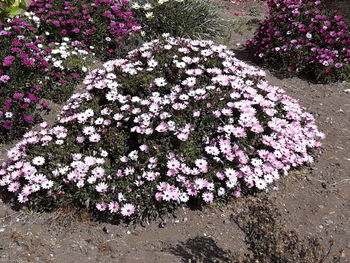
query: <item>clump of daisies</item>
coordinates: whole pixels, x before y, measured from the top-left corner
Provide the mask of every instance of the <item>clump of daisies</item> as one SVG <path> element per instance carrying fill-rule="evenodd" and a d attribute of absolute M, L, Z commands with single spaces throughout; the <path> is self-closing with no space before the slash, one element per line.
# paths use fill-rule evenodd
<path fill-rule="evenodd" d="M 67 200 L 91 207 L 102 214 L 133 220 L 156 216 L 193 200 L 205 204 L 232 196 L 237 197 L 248 191 L 265 189 L 283 175 L 287 175 L 292 168 L 313 162 L 310 150 L 321 146 L 319 139 L 324 136 L 317 128 L 314 117 L 298 104 L 296 100 L 286 95 L 283 89 L 270 85 L 264 78 L 264 72 L 237 59 L 227 47 L 209 41 L 174 38 L 164 34 L 163 38 L 146 43 L 138 49 L 131 51 L 125 58 L 106 62 L 102 68 L 89 73 L 84 81 L 86 91 L 72 96 L 62 111 L 56 124 L 49 128 L 44 122 L 40 131 L 32 131 L 24 135 L 23 140 L 8 152 L 8 159 L 0 170 L 0 187 L 12 193 L 17 202 L 38 207 Z"/>
<path fill-rule="evenodd" d="M 134 0 L 130 2 L 132 10 L 135 12 L 135 16 L 142 26 L 142 34 L 144 38 L 150 40 L 158 37 L 165 33 L 169 33 L 175 37 L 187 37 L 199 39 L 212 39 L 224 36 L 223 35 L 224 29 L 224 24 L 218 12 L 218 9 L 212 0 Z"/>
<path fill-rule="evenodd" d="M 257 60 L 285 75 L 300 75 L 305 76 L 315 81 L 325 83 L 346 80 L 350 80 L 350 32 L 349 27 L 344 21 L 343 17 L 331 10 L 321 0 L 267 0 L 266 2 L 269 8 L 269 16 L 265 20 L 261 21 L 259 27 L 255 33 L 254 37 L 246 42 L 246 47 Z"/>
<path fill-rule="evenodd" d="M 64 102 L 68 100 L 77 84 L 82 80 L 87 71 L 91 70 L 96 61 L 95 54 L 92 50 L 96 49 L 91 45 L 89 48 L 85 47 L 83 43 L 79 41 L 74 41 L 67 37 L 63 37 L 62 42 L 52 42 L 48 44 L 48 48 L 50 48 L 50 53 L 45 58 L 55 71 L 54 74 L 43 76 L 41 83 L 50 83 L 53 79 L 57 80 L 54 86 L 53 84 L 51 88 L 45 92 L 45 98 L 49 99 L 55 102 Z M 50 32 L 46 32 L 46 36 L 50 36 Z M 61 78 L 66 75 L 69 78 Z"/>
<path fill-rule="evenodd" d="M 134 12 L 130 9 L 128 1 L 123 0 L 119 1 L 111 0 L 73 0 L 69 1 L 63 0 L 34 0 L 29 6 L 28 10 L 34 13 L 41 21 L 40 30 L 51 32 L 49 39 L 53 41 L 61 42 L 64 37 L 68 37 L 81 42 L 87 47 L 94 45 L 96 54 L 103 59 L 119 55 L 131 41 L 131 37 L 136 37 L 141 28 L 134 16 Z"/>

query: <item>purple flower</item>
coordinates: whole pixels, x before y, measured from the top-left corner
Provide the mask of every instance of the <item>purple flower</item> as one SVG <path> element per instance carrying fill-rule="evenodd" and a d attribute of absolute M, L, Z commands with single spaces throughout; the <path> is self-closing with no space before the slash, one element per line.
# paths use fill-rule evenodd
<path fill-rule="evenodd" d="M 23 117 L 24 121 L 25 121 L 29 123 L 33 122 L 34 118 L 33 117 L 28 115 L 24 115 Z"/>
<path fill-rule="evenodd" d="M 11 129 L 12 125 L 12 121 L 10 120 L 4 120 L 3 123 L 3 127 L 8 130 Z"/>
<path fill-rule="evenodd" d="M 39 101 L 38 97 L 31 93 L 28 93 L 27 96 L 28 99 L 35 102 Z"/>
<path fill-rule="evenodd" d="M 23 94 L 21 93 L 15 93 L 13 96 L 14 99 L 22 99 L 23 98 Z"/>

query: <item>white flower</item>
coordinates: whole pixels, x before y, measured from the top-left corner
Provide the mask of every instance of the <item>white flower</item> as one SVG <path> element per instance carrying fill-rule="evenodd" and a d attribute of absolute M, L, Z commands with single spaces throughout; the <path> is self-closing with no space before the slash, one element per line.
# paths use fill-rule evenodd
<path fill-rule="evenodd" d="M 308 32 L 306 35 L 307 38 L 310 39 L 312 38 L 312 34 Z"/>
<path fill-rule="evenodd" d="M 13 113 L 11 112 L 6 112 L 5 115 L 6 118 L 12 118 L 13 117 Z"/>
<path fill-rule="evenodd" d="M 265 189 L 267 185 L 265 181 L 262 179 L 257 179 L 253 182 L 255 182 L 255 186 L 260 190 L 261 190 Z"/>
<path fill-rule="evenodd" d="M 158 62 L 152 59 L 153 60 L 148 61 L 148 66 L 151 67 L 156 67 L 158 64 Z"/>
<path fill-rule="evenodd" d="M 148 3 L 146 3 L 143 7 L 144 10 L 148 10 L 152 9 L 152 5 Z"/>
<path fill-rule="evenodd" d="M 257 158 L 253 158 L 251 161 L 251 164 L 256 167 L 260 166 L 264 163 L 263 162 L 262 160 Z"/>
<path fill-rule="evenodd" d="M 108 189 L 108 185 L 106 183 L 102 182 L 95 186 L 96 191 L 102 193 L 107 191 Z"/>
<path fill-rule="evenodd" d="M 165 79 L 161 77 L 162 78 L 156 78 L 154 81 L 154 83 L 157 85 L 155 86 L 162 87 L 167 85 L 167 83 Z"/>
<path fill-rule="evenodd" d="M 131 7 L 134 9 L 139 9 L 141 7 L 138 3 L 134 3 Z"/>
<path fill-rule="evenodd" d="M 138 151 L 136 150 L 132 151 L 128 154 L 128 157 L 132 160 L 137 160 L 138 158 Z"/>
<path fill-rule="evenodd" d="M 151 19 L 155 16 L 153 16 L 153 12 L 147 12 L 145 16 L 146 16 L 147 19 Z"/>
<path fill-rule="evenodd" d="M 188 194 L 184 193 L 182 193 L 179 198 L 181 202 L 185 203 L 188 202 L 189 198 Z"/>
<path fill-rule="evenodd" d="M 45 180 L 42 184 L 41 182 L 41 187 L 44 189 L 50 189 L 53 185 L 53 181 L 49 180 L 46 181 Z"/>
<path fill-rule="evenodd" d="M 218 196 L 223 196 L 225 193 L 226 192 L 224 188 L 222 187 L 221 186 L 218 190 Z"/>
<path fill-rule="evenodd" d="M 45 158 L 41 156 L 37 156 L 39 157 L 35 157 L 32 161 L 33 164 L 39 166 L 43 165 L 45 162 Z"/>
<path fill-rule="evenodd" d="M 31 185 L 31 190 L 32 192 L 36 192 L 40 190 L 40 185 L 38 184 L 35 184 Z"/>

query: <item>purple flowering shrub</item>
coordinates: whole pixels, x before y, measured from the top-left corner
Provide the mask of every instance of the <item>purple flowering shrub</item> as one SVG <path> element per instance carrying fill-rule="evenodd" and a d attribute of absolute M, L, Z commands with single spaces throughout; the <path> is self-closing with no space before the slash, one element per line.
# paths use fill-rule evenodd
<path fill-rule="evenodd" d="M 16 18 L 0 23 L 0 141 L 15 139 L 16 135 L 20 134 L 29 127 L 41 120 L 40 115 L 47 110 L 47 104 L 42 102 L 43 98 L 50 99 L 57 101 L 67 100 L 72 94 L 76 82 L 82 78 L 84 60 L 87 56 L 88 52 L 81 47 L 78 41 L 73 42 L 65 41 L 61 43 L 49 42 L 44 35 L 40 35 L 38 31 L 40 20 L 36 17 L 29 13 L 25 13 L 25 16 Z"/>
<path fill-rule="evenodd" d="M 123 0 L 122 1 L 108 0 L 73 0 L 69 1 L 63 0 L 34 0 L 29 7 L 29 11 L 33 12 L 39 17 L 42 22 L 40 30 L 49 32 L 51 40 L 60 42 L 63 37 L 70 37 L 71 39 L 81 41 L 87 46 L 91 45 L 96 47 L 96 51 L 103 57 L 108 57 L 123 49 L 127 42 L 121 42 L 125 38 L 130 41 L 129 36 L 140 30 L 140 26 L 135 20 L 133 11 L 129 9 L 128 2 Z"/>
<path fill-rule="evenodd" d="M 40 121 L 40 113 L 47 108 L 46 104 L 41 102 L 38 93 L 41 88 L 34 80 L 48 70 L 49 65 L 44 57 L 49 53 L 45 50 L 38 47 L 42 45 L 44 39 L 35 35 L 36 30 L 36 26 L 24 19 L 18 18 L 14 19 L 0 24 L 0 120 L 0 140 L 8 140 L 17 133 L 21 133 L 25 129 L 34 123 Z"/>
<path fill-rule="evenodd" d="M 342 17 L 335 12 L 325 8 L 321 1 L 297 0 L 267 0 L 269 8 L 269 16 L 266 20 L 262 21 L 253 39 L 247 41 L 247 47 L 253 54 L 256 58 L 278 70 L 292 74 L 302 74 L 310 77 L 318 81 L 327 82 L 341 80 L 345 80 L 350 78 L 350 32 Z"/>
<path fill-rule="evenodd" d="M 49 127 L 43 122 L 41 131 L 32 131 L 24 135 L 23 140 L 8 152 L 8 159 L 0 170 L 0 186 L 12 195 L 17 202 L 40 208 L 69 201 L 89 206 L 105 215 L 139 220 L 154 216 L 192 201 L 196 201 L 205 204 L 231 196 L 238 196 L 252 190 L 262 190 L 293 168 L 314 161 L 309 151 L 322 145 L 318 140 L 324 136 L 317 128 L 314 117 L 299 105 L 297 101 L 286 95 L 283 89 L 268 84 L 264 77 L 266 73 L 235 58 L 234 54 L 225 46 L 209 41 L 174 38 L 165 35 L 163 39 L 151 41 L 132 51 L 125 58 L 106 62 L 102 69 L 94 70 L 88 74 L 84 81 L 86 91 L 72 96 L 64 107 L 55 126 Z"/>

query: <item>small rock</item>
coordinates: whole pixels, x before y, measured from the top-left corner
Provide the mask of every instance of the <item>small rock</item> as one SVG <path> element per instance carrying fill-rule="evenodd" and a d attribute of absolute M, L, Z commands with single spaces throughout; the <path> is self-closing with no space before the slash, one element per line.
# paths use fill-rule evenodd
<path fill-rule="evenodd" d="M 230 220 L 228 219 L 226 219 L 222 222 L 225 224 L 229 224 L 230 222 Z"/>
<path fill-rule="evenodd" d="M 188 218 L 186 216 L 184 219 L 183 217 L 183 222 L 187 222 L 188 220 Z"/>

